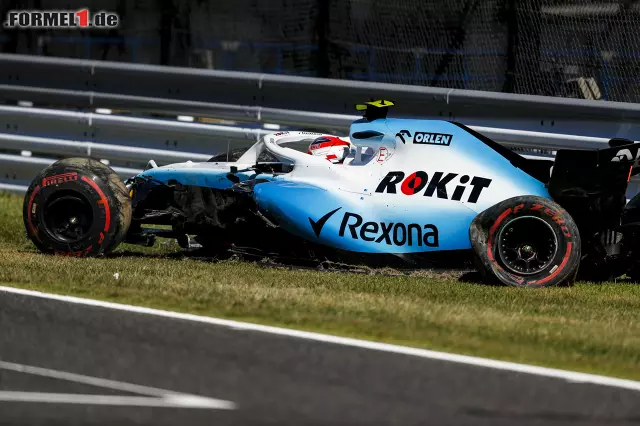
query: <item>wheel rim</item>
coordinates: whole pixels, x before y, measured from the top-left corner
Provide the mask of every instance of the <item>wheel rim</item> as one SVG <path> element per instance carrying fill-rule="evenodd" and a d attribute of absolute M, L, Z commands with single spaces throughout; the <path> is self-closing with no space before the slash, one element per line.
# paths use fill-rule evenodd
<path fill-rule="evenodd" d="M 501 230 L 497 239 L 498 254 L 502 264 L 507 269 L 520 275 L 530 275 L 535 274 L 543 270 L 551 264 L 558 250 L 558 244 L 556 235 L 551 226 L 543 219 L 533 216 L 524 216 L 511 220 Z"/>
<path fill-rule="evenodd" d="M 62 194 L 49 201 L 46 205 L 44 209 L 43 221 L 46 229 L 51 236 L 60 242 L 70 244 L 75 243 L 83 239 L 89 232 L 93 223 L 93 212 L 89 201 L 82 195 L 75 193 L 69 194 Z"/>

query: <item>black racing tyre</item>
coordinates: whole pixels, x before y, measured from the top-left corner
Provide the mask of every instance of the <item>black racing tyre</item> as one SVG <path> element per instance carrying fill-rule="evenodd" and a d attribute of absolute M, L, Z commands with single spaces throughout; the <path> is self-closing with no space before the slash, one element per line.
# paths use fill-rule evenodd
<path fill-rule="evenodd" d="M 23 207 L 23 217 L 28 236 L 40 252 L 81 257 L 97 256 L 112 251 L 125 237 L 131 221 L 132 211 L 131 199 L 123 182 L 112 169 L 98 161 L 84 158 L 69 158 L 58 161 L 40 172 L 32 182 L 25 196 Z"/>
<path fill-rule="evenodd" d="M 581 256 L 581 242 L 577 226 L 569 214 L 556 203 L 546 198 L 535 196 L 521 196 L 509 199 L 495 205 L 478 215 L 473 221 L 470 227 L 470 238 L 474 254 L 476 266 L 486 280 L 517 287 L 544 287 L 562 285 L 572 285 L 575 280 Z"/>

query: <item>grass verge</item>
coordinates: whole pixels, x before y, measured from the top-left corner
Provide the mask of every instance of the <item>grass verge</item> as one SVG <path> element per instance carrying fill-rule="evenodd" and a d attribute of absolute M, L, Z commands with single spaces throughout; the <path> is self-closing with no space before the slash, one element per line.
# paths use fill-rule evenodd
<path fill-rule="evenodd" d="M 176 244 L 162 244 L 150 249 L 124 245 L 110 258 L 81 259 L 39 255 L 25 237 L 21 215 L 22 198 L 0 193 L 0 285 L 16 287 L 281 326 L 532 364 L 636 379 L 640 379 L 640 286 L 626 283 L 591 284 L 579 283 L 573 288 L 523 289 L 496 287 L 460 282 L 455 274 L 435 274 L 427 272 L 411 276 L 384 276 L 267 268 L 254 263 L 232 261 L 206 262 L 182 256 Z"/>

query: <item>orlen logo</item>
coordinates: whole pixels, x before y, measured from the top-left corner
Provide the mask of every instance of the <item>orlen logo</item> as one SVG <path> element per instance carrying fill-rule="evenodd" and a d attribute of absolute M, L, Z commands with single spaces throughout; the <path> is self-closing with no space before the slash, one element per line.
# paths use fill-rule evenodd
<path fill-rule="evenodd" d="M 345 237 L 346 231 L 350 232 L 346 235 L 356 240 L 361 239 L 366 242 L 385 243 L 389 245 L 402 246 L 419 246 L 438 247 L 439 243 L 437 226 L 430 224 L 421 225 L 416 223 L 409 224 L 389 222 L 376 222 L 370 221 L 364 222 L 363 217 L 355 213 L 345 212 L 340 226 L 339 233 L 339 237 Z"/>
<path fill-rule="evenodd" d="M 425 144 L 432 145 L 449 146 L 452 141 L 453 135 L 449 134 L 444 134 L 429 132 L 416 132 L 413 136 L 413 144 Z M 407 141 L 412 138 L 411 131 L 404 129 L 396 134 L 396 142 L 406 144 Z"/>
<path fill-rule="evenodd" d="M 425 144 L 438 145 L 449 146 L 452 140 L 453 135 L 449 134 L 443 134 L 427 132 L 416 132 L 414 136 L 413 143 L 416 144 Z"/>
<path fill-rule="evenodd" d="M 406 195 L 415 195 L 424 189 L 423 196 L 427 196 L 432 197 L 435 193 L 438 198 L 460 201 L 466 192 L 469 194 L 467 200 L 470 203 L 476 203 L 483 190 L 488 187 L 493 180 L 477 176 L 472 178 L 467 175 L 462 175 L 457 179 L 457 183 L 450 198 L 447 189 L 447 184 L 450 184 L 459 174 L 453 173 L 434 172 L 429 181 L 429 174 L 424 171 L 418 171 L 411 174 L 405 178 L 405 173 L 401 171 L 391 171 L 382 180 L 374 192 L 379 193 L 385 193 L 396 194 L 398 185 L 400 184 L 400 191 Z M 465 190 L 470 187 L 466 185 L 470 180 L 471 192 Z"/>

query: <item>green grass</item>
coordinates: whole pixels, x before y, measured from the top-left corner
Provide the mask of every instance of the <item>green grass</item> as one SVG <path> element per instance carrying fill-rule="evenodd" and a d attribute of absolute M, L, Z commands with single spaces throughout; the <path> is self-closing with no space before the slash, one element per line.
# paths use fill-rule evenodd
<path fill-rule="evenodd" d="M 0 194 L 0 285 L 4 285 L 200 314 L 216 316 L 447 351 L 628 378 L 640 379 L 640 286 L 626 283 L 593 284 L 579 283 L 571 288 L 523 289 L 486 286 L 460 282 L 454 274 L 421 273 L 410 276 L 388 276 L 307 271 L 265 267 L 254 263 L 227 261 L 205 262 L 184 257 L 174 243 L 147 249 L 124 245 L 110 258 L 84 259 L 58 257 L 38 254 L 26 239 L 21 218 L 21 197 Z"/>

